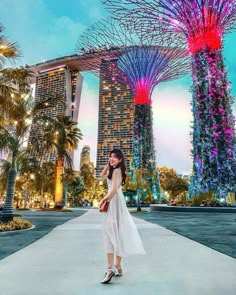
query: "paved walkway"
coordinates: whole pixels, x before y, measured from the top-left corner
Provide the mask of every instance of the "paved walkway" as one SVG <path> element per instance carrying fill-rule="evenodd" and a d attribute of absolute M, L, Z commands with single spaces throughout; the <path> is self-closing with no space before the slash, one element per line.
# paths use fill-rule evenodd
<path fill-rule="evenodd" d="M 125 258 L 123 262 L 124 277 L 114 278 L 110 284 L 104 285 L 99 283 L 103 277 L 106 266 L 106 259 L 103 249 L 101 225 L 103 215 L 95 209 L 91 209 L 85 214 L 58 226 L 47 235 L 25 248 L 0 261 L 0 295 L 72 295 L 76 294 L 81 295 L 119 294 L 126 295 L 150 295 L 154 294 L 167 295 L 200 295 L 231 295 L 235 294 L 236 286 L 235 276 L 236 272 L 236 260 L 200 244 L 161 227 L 143 220 L 134 218 L 142 238 L 147 255 L 132 256 Z"/>

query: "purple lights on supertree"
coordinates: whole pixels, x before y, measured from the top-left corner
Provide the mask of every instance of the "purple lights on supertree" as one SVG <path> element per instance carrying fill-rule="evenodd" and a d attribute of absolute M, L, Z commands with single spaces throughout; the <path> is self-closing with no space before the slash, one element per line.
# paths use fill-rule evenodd
<path fill-rule="evenodd" d="M 143 169 L 152 176 L 147 177 L 152 191 L 156 198 L 160 198 L 160 192 L 159 179 L 156 168 L 152 124 L 151 94 L 154 88 L 158 83 L 175 79 L 189 72 L 190 68 L 190 64 L 186 50 L 177 46 L 182 44 L 177 37 L 175 38 L 161 30 L 155 35 L 150 33 L 148 37 L 140 26 L 138 31 L 129 31 L 124 28 L 119 26 L 114 20 L 110 19 L 111 20 L 99 22 L 86 31 L 79 39 L 79 46 L 87 50 L 92 47 L 99 48 L 102 46 L 108 48 L 111 55 L 105 59 L 112 61 L 107 73 L 115 81 L 128 83 L 134 94 L 134 105 L 133 154 L 133 166 L 135 170 L 139 169 Z"/>
<path fill-rule="evenodd" d="M 155 27 L 160 21 L 166 25 L 165 30 L 174 34 L 185 37 L 188 50 L 192 58 L 193 97 L 192 108 L 194 120 L 192 137 L 193 149 L 193 175 L 190 187 L 190 195 L 195 196 L 202 192 L 213 192 L 216 196 L 225 198 L 229 192 L 235 192 L 236 174 L 235 120 L 232 111 L 233 98 L 230 94 L 230 87 L 225 68 L 222 54 L 223 40 L 224 34 L 236 28 L 236 0 L 122 0 L 105 0 L 104 3 L 109 11 L 113 14 L 115 19 L 119 20 L 124 27 L 138 30 L 139 26 L 143 26 L 142 30 L 147 30 L 147 35 L 151 30 L 151 26 L 155 31 Z M 125 19 L 129 20 L 128 26 Z M 146 23 L 149 25 L 141 25 Z"/>
<path fill-rule="evenodd" d="M 193 77 L 194 81 L 193 90 L 193 102 L 192 106 L 194 116 L 193 139 L 194 174 L 190 190 L 191 195 L 196 194 L 197 187 L 201 191 L 211 191 L 217 193 L 218 196 L 223 197 L 229 192 L 234 190 L 236 172 L 235 153 L 235 144 L 234 129 L 235 121 L 232 112 L 233 97 L 229 95 L 230 91 L 229 83 L 227 80 L 227 74 L 224 69 L 222 56 L 219 51 L 210 51 L 208 50 L 195 55 L 193 63 Z"/>
<path fill-rule="evenodd" d="M 129 85 L 133 90 L 135 98 L 134 100 L 134 104 L 143 104 L 145 103 L 149 105 L 151 104 L 151 94 L 154 88 L 159 81 L 163 78 L 163 74 L 168 67 L 169 61 L 168 57 L 163 53 L 160 52 L 157 47 L 152 49 L 150 46 L 145 46 L 139 47 L 131 47 L 126 49 L 124 54 L 120 56 L 117 62 L 117 66 L 122 72 L 128 80 Z"/>

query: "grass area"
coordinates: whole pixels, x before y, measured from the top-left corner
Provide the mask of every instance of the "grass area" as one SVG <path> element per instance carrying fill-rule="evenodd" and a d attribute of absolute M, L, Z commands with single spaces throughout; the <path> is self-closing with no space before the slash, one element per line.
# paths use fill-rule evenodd
<path fill-rule="evenodd" d="M 0 232 L 12 231 L 24 229 L 30 228 L 32 227 L 32 223 L 30 221 L 26 220 L 19 219 L 15 219 L 15 220 L 7 222 L 6 223 L 0 222 Z"/>

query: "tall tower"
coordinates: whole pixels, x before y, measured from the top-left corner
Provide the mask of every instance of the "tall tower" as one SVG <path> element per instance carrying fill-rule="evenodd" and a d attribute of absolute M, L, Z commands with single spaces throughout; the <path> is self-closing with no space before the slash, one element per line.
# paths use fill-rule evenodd
<path fill-rule="evenodd" d="M 78 69 L 70 67 L 65 64 L 53 64 L 47 65 L 49 61 L 38 65 L 32 66 L 33 70 L 37 71 L 36 79 L 35 94 L 35 100 L 39 101 L 44 98 L 48 97 L 53 96 L 59 100 L 52 108 L 43 110 L 41 113 L 42 115 L 46 115 L 54 118 L 59 115 L 67 115 L 72 117 L 75 122 L 78 122 L 78 117 L 80 101 L 82 86 L 83 78 L 79 72 Z M 37 137 L 37 144 L 41 145 L 40 144 L 40 140 L 42 132 L 40 125 L 33 123 L 29 137 L 29 144 L 32 145 L 36 144 L 35 140 Z M 56 155 L 52 153 L 43 155 L 43 150 L 36 151 L 38 152 L 33 152 L 33 156 L 43 156 L 43 161 L 55 160 Z"/>
<path fill-rule="evenodd" d="M 71 116 L 76 123 L 78 120 L 79 107 L 81 94 L 83 77 L 80 75 L 78 66 L 69 63 L 74 59 L 78 59 L 78 55 L 72 55 L 52 60 L 32 66 L 31 69 L 38 73 L 36 74 L 35 101 L 40 101 L 43 99 L 51 97 L 56 98 L 54 106 L 45 109 L 41 111 L 40 115 L 46 115 L 52 118 L 56 118 L 57 116 L 64 115 Z M 31 155 L 44 161 L 56 161 L 57 157 L 57 153 L 45 153 L 43 146 L 43 134 L 42 125 L 34 121 L 33 120 L 28 143 L 32 148 Z M 62 205 L 63 201 L 63 186 L 61 178 L 63 171 L 64 162 L 60 164 L 57 168 L 55 183 L 55 205 L 59 204 Z M 73 160 L 73 154 L 71 156 Z"/>
<path fill-rule="evenodd" d="M 98 129 L 97 159 L 96 170 L 97 177 L 100 174 L 104 166 L 108 161 L 108 153 L 114 148 L 120 148 L 124 154 L 126 161 L 127 170 L 130 171 L 130 162 L 132 158 L 133 146 L 132 142 L 133 134 L 133 129 L 134 109 L 133 100 L 134 100 L 132 92 L 130 88 L 127 84 L 112 80 L 111 75 L 107 75 L 109 71 L 106 69 L 117 62 L 104 60 L 101 64 L 100 71 L 100 81 L 99 104 Z"/>
<path fill-rule="evenodd" d="M 80 156 L 80 169 L 84 164 L 88 164 L 89 166 L 90 162 L 90 147 L 87 145 L 85 145 L 82 150 Z"/>

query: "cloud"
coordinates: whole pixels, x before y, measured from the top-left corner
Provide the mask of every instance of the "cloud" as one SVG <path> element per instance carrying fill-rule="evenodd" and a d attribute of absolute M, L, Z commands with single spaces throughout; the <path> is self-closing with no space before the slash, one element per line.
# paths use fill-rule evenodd
<path fill-rule="evenodd" d="M 191 170 L 191 163 L 190 152 L 191 148 L 190 137 L 190 123 L 192 120 L 191 105 L 190 107 L 191 95 L 186 86 L 179 85 L 175 82 L 171 82 L 162 84 L 155 88 L 152 96 L 153 106 L 153 130 L 155 141 L 156 157 L 158 166 L 166 166 L 171 167 L 182 173 Z"/>
<path fill-rule="evenodd" d="M 105 18 L 108 13 L 106 11 L 101 4 L 101 1 L 99 0 L 93 0 L 88 1 L 80 0 L 80 4 L 86 12 L 86 16 L 88 17 L 91 22 L 91 19 L 93 23 L 103 18 Z"/>
<path fill-rule="evenodd" d="M 19 6 L 19 1 L 13 0 L 2 0 L 0 3 L 0 12 L 1 20 L 7 28 L 7 32 L 11 32 L 10 37 L 19 43 L 20 46 L 23 53 L 24 58 L 18 62 L 22 64 L 30 64 L 67 54 L 72 54 L 75 50 L 75 45 L 78 37 L 86 27 L 82 22 L 74 20 L 68 16 L 60 15 L 62 16 L 57 16 L 54 11 L 47 6 L 47 1 L 39 0 L 21 0 Z M 12 7 L 9 14 L 9 4 Z"/>

